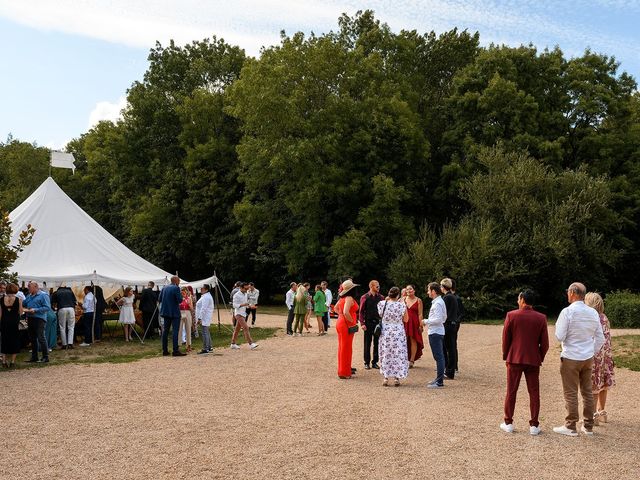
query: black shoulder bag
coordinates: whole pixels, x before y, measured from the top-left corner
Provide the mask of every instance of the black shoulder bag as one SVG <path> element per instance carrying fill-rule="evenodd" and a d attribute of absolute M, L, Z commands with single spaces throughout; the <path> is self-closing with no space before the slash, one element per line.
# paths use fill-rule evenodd
<path fill-rule="evenodd" d="M 385 306 L 383 307 L 383 311 L 379 321 L 376 326 L 373 333 L 374 337 L 378 338 L 381 334 L 382 330 L 382 322 L 388 304 L 388 300 L 385 300 Z"/>

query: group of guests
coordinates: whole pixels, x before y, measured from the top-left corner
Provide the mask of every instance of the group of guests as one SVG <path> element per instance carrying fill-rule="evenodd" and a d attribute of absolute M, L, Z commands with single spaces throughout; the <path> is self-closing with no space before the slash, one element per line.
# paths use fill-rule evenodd
<path fill-rule="evenodd" d="M 286 326 L 286 333 L 290 336 L 302 336 L 303 332 L 303 327 L 306 333 L 311 333 L 311 318 L 315 315 L 317 324 L 317 336 L 325 336 L 330 326 L 330 314 L 333 297 L 326 281 L 322 281 L 321 283 L 316 285 L 312 293 L 310 283 L 300 283 L 292 282 L 285 296 L 285 304 L 288 310 L 288 314 Z"/>
<path fill-rule="evenodd" d="M 426 287 L 426 293 L 432 301 L 428 315 L 425 319 L 423 301 L 417 296 L 414 285 L 407 285 L 402 291 L 397 287 L 392 287 L 385 298 L 381 295 L 379 282 L 375 280 L 369 281 L 369 291 L 360 297 L 358 302 L 355 288 L 359 286 L 349 279 L 342 283 L 338 293 L 339 299 L 334 308 L 338 315 L 336 330 L 338 337 L 338 378 L 349 379 L 358 370 L 352 367 L 352 347 L 354 335 L 358 330 L 358 322 L 364 333 L 364 369 L 379 369 L 383 379 L 383 386 L 389 386 L 392 379 L 395 386 L 408 377 L 408 371 L 421 356 L 424 345 L 423 332 L 426 325 L 430 349 L 436 364 L 436 377 L 427 384 L 427 388 L 443 388 L 445 379 L 454 379 L 458 367 L 457 336 L 464 312 L 461 299 L 455 294 L 454 280 L 445 277 L 440 283 L 432 282 Z"/>
<path fill-rule="evenodd" d="M 566 291 L 569 306 L 562 310 L 556 322 L 555 336 L 562 344 L 560 374 L 567 413 L 564 425 L 552 428 L 555 433 L 574 437 L 578 436 L 577 425 L 580 419 L 578 404 L 578 392 L 582 395 L 583 417 L 580 431 L 587 436 L 593 435 L 593 427 L 609 420 L 605 408 L 608 390 L 615 385 L 614 365 L 612 355 L 610 325 L 604 311 L 603 297 L 594 292 L 587 293 L 584 284 L 575 282 Z M 534 296 L 533 291 L 525 290 L 518 297 L 518 309 L 507 313 L 503 330 L 502 345 L 503 355 L 507 368 L 507 392 L 504 405 L 504 420 L 499 428 L 508 433 L 514 433 L 513 415 L 521 376 L 525 375 L 530 402 L 530 414 L 529 429 L 531 436 L 540 434 L 539 418 L 540 404 L 539 379 L 540 368 L 548 351 L 549 345 L 546 316 L 533 310 Z"/>

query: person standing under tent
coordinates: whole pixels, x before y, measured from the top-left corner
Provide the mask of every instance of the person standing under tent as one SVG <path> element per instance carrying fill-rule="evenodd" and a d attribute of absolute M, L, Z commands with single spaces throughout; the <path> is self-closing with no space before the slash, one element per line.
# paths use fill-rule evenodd
<path fill-rule="evenodd" d="M 52 307 L 57 310 L 57 317 L 62 344 L 61 349 L 72 349 L 74 341 L 75 317 L 75 307 L 77 303 L 77 299 L 73 291 L 68 287 L 63 284 L 53 293 L 51 300 Z"/>
<path fill-rule="evenodd" d="M 249 304 L 248 311 L 247 322 L 248 324 L 249 314 L 251 317 L 251 327 L 255 326 L 257 310 L 259 295 L 259 290 L 255 286 L 253 282 L 249 282 L 248 286 L 247 296 Z"/>
<path fill-rule="evenodd" d="M 297 282 L 290 282 L 290 289 L 286 293 L 285 299 L 285 303 L 288 309 L 288 313 L 286 327 L 286 334 L 292 337 L 293 333 L 292 327 L 294 319 L 294 310 L 295 296 L 297 288 Z"/>
<path fill-rule="evenodd" d="M 192 333 L 192 313 L 191 315 L 192 303 L 187 287 L 182 287 L 181 291 L 182 299 L 179 306 L 181 318 L 180 331 L 184 335 L 184 339 L 186 344 L 186 352 L 188 353 L 192 351 L 191 347 Z"/>
<path fill-rule="evenodd" d="M 210 292 L 210 286 L 206 284 L 201 289 L 201 297 L 196 303 L 196 321 L 202 325 L 202 335 L 203 349 L 197 354 L 206 354 L 214 350 L 213 349 L 211 340 L 210 327 L 212 321 L 215 307 L 213 298 Z"/>
<path fill-rule="evenodd" d="M 326 312 L 323 318 L 324 328 L 324 332 L 326 333 L 330 326 L 330 321 L 331 307 L 333 299 L 331 290 L 328 287 L 328 281 L 322 281 L 321 284 L 322 289 L 325 295 L 326 303 L 325 301 L 326 307 Z"/>
<path fill-rule="evenodd" d="M 233 297 L 233 305 L 236 322 L 232 336 L 231 343 L 231 349 L 239 349 L 240 347 L 236 342 L 239 331 L 242 328 L 246 342 L 249 344 L 251 351 L 257 348 L 258 344 L 253 341 L 250 334 L 249 329 L 246 323 L 247 310 L 248 302 L 246 292 L 247 288 L 247 284 L 240 282 L 239 289 Z"/>
<path fill-rule="evenodd" d="M 100 342 L 102 338 L 103 324 L 103 314 L 107 306 L 103 290 L 99 285 L 93 286 L 93 291 L 96 298 L 95 323 L 95 329 L 94 333 L 96 342 Z"/>
<path fill-rule="evenodd" d="M 131 335 L 132 331 L 135 327 L 135 317 L 133 303 L 134 305 L 134 295 L 131 287 L 126 287 L 124 291 L 124 296 L 116 302 L 119 307 L 120 305 L 119 322 L 123 323 L 125 337 L 125 341 L 127 342 L 131 341 Z"/>
<path fill-rule="evenodd" d="M 170 285 L 164 287 L 160 294 L 160 315 L 163 320 L 162 344 L 163 356 L 169 356 L 168 345 L 168 337 L 169 329 L 172 329 L 173 352 L 172 353 L 173 356 L 182 356 L 186 355 L 179 350 L 180 310 L 179 306 L 182 301 L 182 297 L 179 286 L 180 280 L 178 276 L 172 276 Z"/>
<path fill-rule="evenodd" d="M 16 354 L 20 352 L 21 343 L 20 340 L 19 327 L 20 317 L 23 313 L 23 308 L 21 299 L 17 297 L 18 285 L 11 283 L 9 285 L 3 284 L 2 287 L 7 287 L 0 290 L 0 351 L 3 353 L 2 364 L 4 368 L 14 368 L 15 364 Z"/>
<path fill-rule="evenodd" d="M 142 313 L 144 331 L 147 333 L 146 338 L 151 339 L 154 337 L 154 331 L 157 327 L 158 307 L 158 292 L 154 290 L 155 284 L 153 281 L 149 281 L 146 288 L 142 289 L 139 302 L 139 308 Z"/>
<path fill-rule="evenodd" d="M 79 345 L 82 347 L 87 347 L 91 345 L 93 341 L 93 332 L 92 332 L 94 317 L 94 313 L 96 305 L 95 297 L 90 286 L 85 286 L 83 291 L 84 293 L 84 298 L 82 304 L 83 314 L 82 319 L 82 323 L 84 334 L 84 341 Z"/>
<path fill-rule="evenodd" d="M 28 294 L 23 302 L 23 311 L 27 314 L 28 332 L 32 347 L 31 359 L 27 362 L 34 362 L 49 363 L 49 349 L 44 333 L 47 314 L 51 310 L 49 295 L 40 290 L 37 282 L 31 281 L 28 285 Z M 38 353 L 39 349 L 42 353 L 42 358 L 38 361 Z"/>

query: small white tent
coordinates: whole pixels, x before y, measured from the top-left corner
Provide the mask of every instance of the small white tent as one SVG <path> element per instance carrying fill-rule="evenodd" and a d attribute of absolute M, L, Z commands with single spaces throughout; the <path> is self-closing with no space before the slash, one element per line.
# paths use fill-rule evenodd
<path fill-rule="evenodd" d="M 32 243 L 22 252 L 10 270 L 17 272 L 20 281 L 34 280 L 52 287 L 63 283 L 80 285 L 91 283 L 107 287 L 121 286 L 143 286 L 152 281 L 161 286 L 169 283 L 171 274 L 155 266 L 133 252 L 114 237 L 85 212 L 49 177 L 45 182 L 9 215 L 12 226 L 12 244 L 16 244 L 20 232 L 30 224 L 35 230 Z M 215 276 L 191 284 L 196 285 L 203 283 L 215 284 Z"/>

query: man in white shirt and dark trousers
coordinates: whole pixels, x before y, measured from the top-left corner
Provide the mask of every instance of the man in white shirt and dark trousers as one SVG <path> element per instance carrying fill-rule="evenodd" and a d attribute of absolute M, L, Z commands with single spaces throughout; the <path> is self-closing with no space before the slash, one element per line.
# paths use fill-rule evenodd
<path fill-rule="evenodd" d="M 293 310 L 295 294 L 296 294 L 297 285 L 295 282 L 291 282 L 290 287 L 286 294 L 285 299 L 285 303 L 288 309 L 288 314 L 286 326 L 286 334 L 292 336 L 293 332 L 292 328 L 294 317 L 294 310 Z"/>
<path fill-rule="evenodd" d="M 213 298 L 210 293 L 210 286 L 205 284 L 201 289 L 201 296 L 196 305 L 196 319 L 202 326 L 202 333 L 203 349 L 197 354 L 206 354 L 213 351 L 211 340 L 210 329 L 215 307 Z"/>
<path fill-rule="evenodd" d="M 328 287 L 327 281 L 321 281 L 321 287 L 325 295 L 326 301 L 327 310 L 323 318 L 324 330 L 326 333 L 330 325 L 330 319 L 331 305 L 333 300 L 332 297 L 332 293 Z"/>
<path fill-rule="evenodd" d="M 442 388 L 444 385 L 444 373 L 445 367 L 444 344 L 445 329 L 444 324 L 447 319 L 447 310 L 442 295 L 442 289 L 440 284 L 433 282 L 427 286 L 427 294 L 432 300 L 428 318 L 423 320 L 423 324 L 428 327 L 428 338 L 433 357 L 436 362 L 437 377 L 427 385 L 427 388 Z"/>
<path fill-rule="evenodd" d="M 582 283 L 572 283 L 567 290 L 567 297 L 570 305 L 562 310 L 556 323 L 555 334 L 558 340 L 562 342 L 561 363 L 560 370 L 567 413 L 565 425 L 552 429 L 557 433 L 570 436 L 578 436 L 576 425 L 579 419 L 578 400 L 578 390 L 580 390 L 583 401 L 583 424 L 580 430 L 587 435 L 593 435 L 593 426 L 594 404 L 592 390 L 592 368 L 594 355 L 605 342 L 604 335 L 597 311 L 584 303 L 586 288 Z"/>
<path fill-rule="evenodd" d="M 233 297 L 233 302 L 234 314 L 236 323 L 234 329 L 231 341 L 231 349 L 238 349 L 241 347 L 235 343 L 240 329 L 242 329 L 244 334 L 245 339 L 251 350 L 257 348 L 258 344 L 254 343 L 250 335 L 248 326 L 246 322 L 247 310 L 249 304 L 246 293 L 248 284 L 243 282 L 239 284 L 239 289 Z"/>

